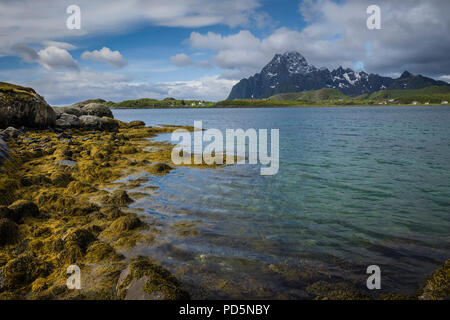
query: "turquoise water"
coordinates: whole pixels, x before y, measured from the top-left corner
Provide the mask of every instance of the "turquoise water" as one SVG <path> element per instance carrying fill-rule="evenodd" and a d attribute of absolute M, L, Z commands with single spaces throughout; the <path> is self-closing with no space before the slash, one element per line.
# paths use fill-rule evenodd
<path fill-rule="evenodd" d="M 172 110 L 114 110 L 115 117 L 122 120 L 144 120 L 147 125 L 168 124 L 193 125 L 194 120 L 202 120 L 204 128 L 280 129 L 280 169 L 276 176 L 259 176 L 259 165 L 235 165 L 217 169 L 178 168 L 166 176 L 152 179 L 148 184 L 160 186 L 152 196 L 140 200 L 134 205 L 145 209 L 145 213 L 158 219 L 160 228 L 164 230 L 153 245 L 137 247 L 135 252 L 154 256 L 178 276 L 197 298 L 311 298 L 306 286 L 319 280 L 352 282 L 356 288 L 366 292 L 366 267 L 373 264 L 381 266 L 383 288 L 379 292 L 412 293 L 434 269 L 450 256 L 450 107 L 373 107 L 331 108 L 202 109 Z M 173 225 L 189 221 L 191 234 L 178 235 Z M 157 138 L 166 141 L 171 136 L 163 135 Z"/>

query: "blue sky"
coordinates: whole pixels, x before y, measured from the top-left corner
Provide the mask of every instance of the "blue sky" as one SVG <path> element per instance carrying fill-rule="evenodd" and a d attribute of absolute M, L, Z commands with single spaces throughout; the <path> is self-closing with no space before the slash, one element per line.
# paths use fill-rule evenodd
<path fill-rule="evenodd" d="M 449 23 L 445 15 L 449 8 L 449 1 L 432 0 L 427 2 L 412 0 L 405 2 L 382 0 L 378 1 L 382 11 L 383 30 L 369 31 L 366 27 L 367 7 L 372 2 L 363 0 L 303 0 L 271 0 L 165 0 L 95 1 L 79 0 L 77 4 L 81 11 L 81 30 L 68 30 L 65 24 L 68 15 L 65 9 L 73 2 L 56 0 L 34 1 L 30 0 L 0 1 L 0 81 L 12 82 L 33 87 L 52 104 L 69 104 L 85 99 L 98 97 L 113 101 L 146 97 L 161 98 L 172 96 L 177 98 L 215 100 L 225 99 L 232 86 L 240 79 L 258 72 L 276 53 L 295 50 L 303 54 L 310 63 L 331 68 L 343 66 L 394 76 L 406 69 L 414 73 L 420 73 L 449 81 L 450 64 L 447 52 L 450 47 L 447 35 Z"/>

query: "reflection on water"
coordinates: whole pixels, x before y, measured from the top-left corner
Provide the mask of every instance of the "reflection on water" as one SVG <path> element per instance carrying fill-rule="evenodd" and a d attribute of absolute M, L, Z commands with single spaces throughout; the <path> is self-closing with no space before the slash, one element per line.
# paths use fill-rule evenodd
<path fill-rule="evenodd" d="M 429 273 L 450 256 L 450 131 L 450 107 L 412 108 L 367 107 L 363 108 L 196 109 L 184 110 L 115 110 L 115 117 L 124 121 L 138 119 L 144 120 L 148 125 L 165 124 L 192 125 L 194 120 L 202 120 L 204 128 L 233 128 L 280 128 L 280 170 L 276 176 L 259 176 L 259 166 L 237 165 L 211 170 L 188 168 L 178 168 L 165 176 L 152 178 L 142 186 L 159 186 L 149 196 L 140 199 L 133 205 L 145 209 L 145 214 L 157 220 L 157 228 L 162 231 L 151 245 L 139 246 L 132 252 L 154 256 L 178 276 L 198 298 L 305 298 L 312 296 L 306 286 L 319 280 L 352 282 L 357 289 L 365 290 L 366 267 L 376 263 L 382 270 L 382 291 L 412 293 Z M 170 136 L 159 136 L 160 140 L 169 140 Z"/>

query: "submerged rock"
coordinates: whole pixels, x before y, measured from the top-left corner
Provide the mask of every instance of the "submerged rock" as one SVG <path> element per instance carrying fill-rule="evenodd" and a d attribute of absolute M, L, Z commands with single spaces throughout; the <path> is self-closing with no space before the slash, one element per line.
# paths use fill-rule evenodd
<path fill-rule="evenodd" d="M 117 190 L 107 199 L 107 203 L 120 206 L 125 206 L 134 201 L 129 197 L 129 196 L 126 191 L 121 190 Z"/>
<path fill-rule="evenodd" d="M 56 119 L 56 115 L 54 111 L 41 96 L 36 93 L 33 89 L 2 82 L 0 82 L 0 128 L 5 128 L 10 126 L 21 127 L 19 126 L 42 128 L 54 126 Z"/>
<path fill-rule="evenodd" d="M 117 293 L 118 297 L 127 300 L 189 300 L 190 298 L 189 294 L 181 288 L 181 284 L 169 271 L 153 262 L 149 259 L 144 257 L 139 257 L 134 261 L 122 273 L 119 279 L 117 287 Z"/>

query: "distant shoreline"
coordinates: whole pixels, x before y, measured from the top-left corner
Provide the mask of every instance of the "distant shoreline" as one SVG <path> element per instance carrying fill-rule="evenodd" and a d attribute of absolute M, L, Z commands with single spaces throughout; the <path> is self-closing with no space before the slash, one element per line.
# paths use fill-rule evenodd
<path fill-rule="evenodd" d="M 340 107 L 338 108 L 346 107 L 344 108 L 350 107 L 354 108 L 355 107 L 449 107 L 450 105 L 446 104 L 432 104 L 426 105 L 422 104 L 418 105 L 392 105 L 388 104 L 386 105 L 381 105 L 269 105 L 263 106 L 257 105 L 253 106 L 249 105 L 248 106 L 232 105 L 203 106 L 195 107 L 150 107 L 130 108 L 110 107 L 111 110 L 135 110 L 162 109 L 218 109 L 237 108 L 235 109 L 244 108 L 321 108 Z"/>

